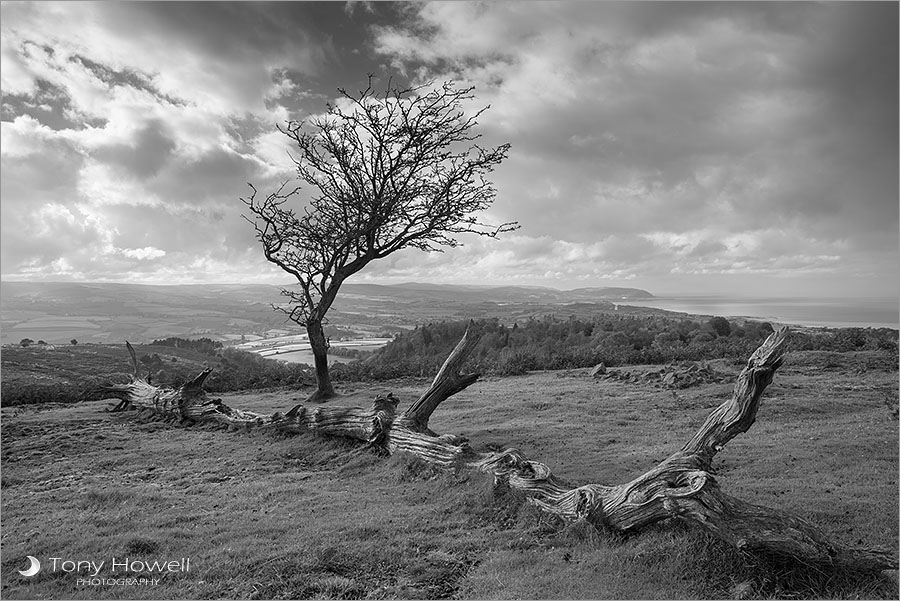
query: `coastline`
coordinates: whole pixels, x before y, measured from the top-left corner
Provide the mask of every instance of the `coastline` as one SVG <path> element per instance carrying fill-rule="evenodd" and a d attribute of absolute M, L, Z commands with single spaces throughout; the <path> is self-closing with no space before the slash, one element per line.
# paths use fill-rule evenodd
<path fill-rule="evenodd" d="M 747 298 L 735 298 L 719 295 L 686 295 L 667 294 L 648 299 L 624 300 L 619 304 L 623 305 L 652 308 L 698 316 L 719 316 L 731 319 L 745 319 L 812 328 L 884 328 L 900 330 L 900 300 L 888 297 L 870 298 L 807 297 L 793 298 L 767 297 Z"/>

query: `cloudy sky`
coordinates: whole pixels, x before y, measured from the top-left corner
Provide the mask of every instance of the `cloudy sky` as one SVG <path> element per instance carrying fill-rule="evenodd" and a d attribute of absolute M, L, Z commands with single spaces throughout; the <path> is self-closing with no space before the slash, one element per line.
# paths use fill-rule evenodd
<path fill-rule="evenodd" d="M 480 120 L 485 144 L 511 143 L 510 157 L 493 173 L 499 196 L 485 220 L 520 222 L 521 229 L 498 240 L 462 237 L 463 247 L 440 254 L 407 250 L 372 265 L 355 280 L 551 285 L 560 288 L 619 285 L 654 291 L 768 295 L 898 295 L 898 3 L 662 3 L 524 2 L 346 3 L 11 2 L 2 4 L 2 204 L 2 279 L 117 281 L 145 283 L 246 282 L 290 283 L 290 277 L 266 263 L 249 226 L 241 217 L 248 181 L 265 191 L 294 176 L 287 141 L 275 124 L 320 113 L 339 87 L 357 90 L 369 73 L 411 82 L 452 79 L 475 86 L 480 104 L 492 106 Z"/>

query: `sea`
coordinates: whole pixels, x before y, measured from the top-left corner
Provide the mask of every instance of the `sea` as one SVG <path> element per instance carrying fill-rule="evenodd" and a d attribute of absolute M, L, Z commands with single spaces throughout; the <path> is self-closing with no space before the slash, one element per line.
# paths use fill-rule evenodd
<path fill-rule="evenodd" d="M 778 323 L 814 327 L 842 328 L 847 327 L 863 327 L 900 329 L 900 300 L 891 297 L 871 298 L 806 297 L 788 298 L 761 297 L 753 298 L 736 298 L 720 295 L 661 295 L 651 299 L 630 300 L 621 302 L 628 305 L 649 307 L 690 314 L 728 317 L 741 317 Z"/>

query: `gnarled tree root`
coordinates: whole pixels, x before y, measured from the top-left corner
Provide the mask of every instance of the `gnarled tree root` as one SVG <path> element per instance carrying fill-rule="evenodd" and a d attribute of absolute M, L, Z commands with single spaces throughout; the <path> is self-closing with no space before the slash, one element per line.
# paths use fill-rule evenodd
<path fill-rule="evenodd" d="M 542 510 L 567 519 L 584 519 L 598 527 L 632 532 L 662 520 L 677 518 L 701 528 L 739 549 L 786 557 L 816 566 L 868 571 L 898 568 L 897 555 L 885 550 L 847 547 L 834 542 L 808 521 L 784 512 L 744 502 L 723 493 L 711 472 L 711 460 L 730 440 L 752 427 L 762 394 L 783 361 L 787 329 L 776 330 L 753 354 L 737 380 L 732 397 L 713 410 L 699 430 L 682 448 L 650 470 L 627 483 L 610 486 L 597 484 L 573 485 L 556 478 L 545 464 L 529 460 L 517 448 L 487 453 L 475 452 L 464 438 L 451 435 L 438 436 L 428 428 L 429 418 L 441 402 L 477 381 L 478 374 L 460 374 L 460 368 L 480 335 L 471 325 L 426 392 L 404 412 L 397 415 L 398 400 L 390 394 L 376 397 L 370 409 L 296 406 L 285 413 L 262 414 L 231 408 L 216 399 L 209 399 L 201 384 L 210 372 L 206 370 L 178 390 L 153 387 L 139 375 L 133 348 L 128 344 L 135 370 L 131 383 L 106 388 L 121 399 L 114 412 L 136 407 L 181 423 L 211 424 L 239 429 L 270 429 L 294 433 L 310 430 L 356 439 L 391 453 L 405 452 L 445 468 L 478 470 L 519 492 Z"/>

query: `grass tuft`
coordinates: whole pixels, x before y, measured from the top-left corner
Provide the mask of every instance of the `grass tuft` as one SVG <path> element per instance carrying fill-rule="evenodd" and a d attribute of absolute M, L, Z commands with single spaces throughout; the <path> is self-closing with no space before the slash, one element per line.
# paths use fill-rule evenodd
<path fill-rule="evenodd" d="M 158 541 L 145 538 L 136 537 L 127 541 L 125 545 L 125 553 L 129 555 L 148 555 L 157 553 L 159 550 L 161 545 Z"/>

